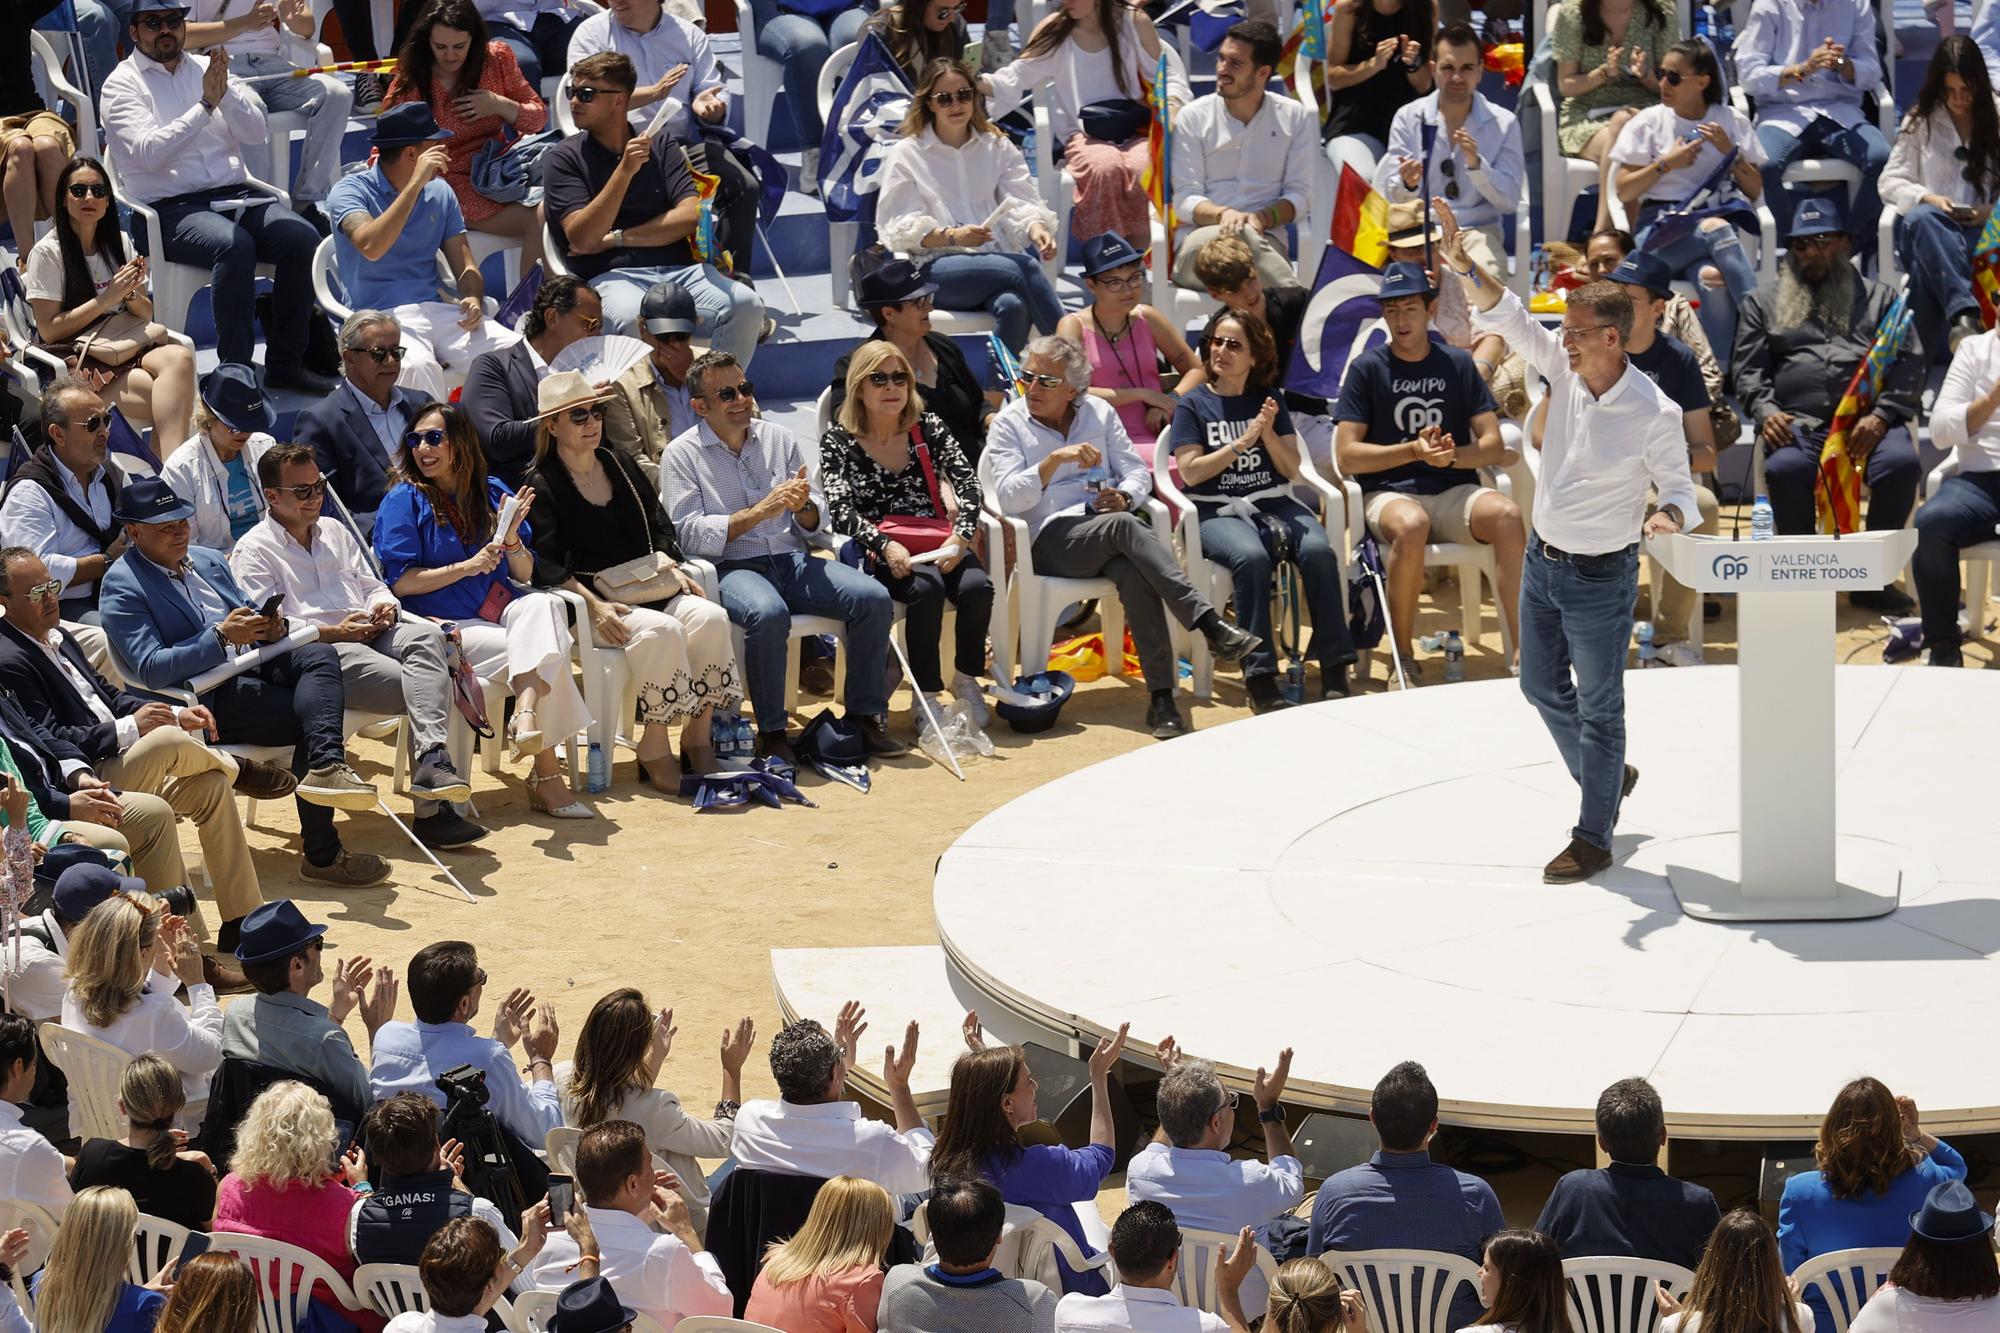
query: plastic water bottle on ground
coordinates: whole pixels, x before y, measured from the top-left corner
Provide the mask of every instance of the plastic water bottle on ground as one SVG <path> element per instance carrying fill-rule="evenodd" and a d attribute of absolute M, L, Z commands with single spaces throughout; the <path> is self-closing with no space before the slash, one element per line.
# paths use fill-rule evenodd
<path fill-rule="evenodd" d="M 1638 646 L 1639 665 L 1643 668 L 1656 666 L 1657 652 L 1655 645 L 1655 627 L 1649 620 L 1635 624 L 1635 630 Z"/>
<path fill-rule="evenodd" d="M 609 788 L 609 774 L 607 758 L 600 742 L 591 741 L 588 750 L 588 774 L 587 781 L 588 791 L 592 793 L 601 793 Z"/>
<path fill-rule="evenodd" d="M 1294 660 L 1286 669 L 1281 678 L 1280 687 L 1281 694 L 1294 705 L 1302 704 L 1305 700 L 1304 665 Z"/>
<path fill-rule="evenodd" d="M 1766 494 L 1757 494 L 1753 505 L 1751 529 L 1753 541 L 1771 540 L 1775 534 L 1775 523 L 1774 514 Z"/>
<path fill-rule="evenodd" d="M 1460 631 L 1452 630 L 1446 636 L 1444 642 L 1444 655 L 1445 661 L 1444 674 L 1446 682 L 1459 682 L 1465 679 L 1464 656 L 1464 646 Z"/>

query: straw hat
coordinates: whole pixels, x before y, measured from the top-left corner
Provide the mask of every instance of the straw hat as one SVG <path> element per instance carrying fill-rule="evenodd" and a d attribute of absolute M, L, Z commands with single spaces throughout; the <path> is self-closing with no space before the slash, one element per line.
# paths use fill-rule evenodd
<path fill-rule="evenodd" d="M 544 419 L 573 408 L 601 402 L 613 396 L 614 390 L 608 386 L 601 387 L 594 385 L 581 373 L 574 371 L 559 371 L 549 375 L 539 384 L 537 420 Z"/>

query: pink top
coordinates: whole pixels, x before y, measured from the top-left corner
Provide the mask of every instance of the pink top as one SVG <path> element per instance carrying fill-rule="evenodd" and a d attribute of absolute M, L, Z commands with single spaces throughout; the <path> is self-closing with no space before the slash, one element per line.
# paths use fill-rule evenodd
<path fill-rule="evenodd" d="M 857 1317 L 869 1329 L 877 1328 L 878 1308 L 885 1273 L 879 1267 L 853 1268 L 828 1278 L 812 1278 L 780 1287 L 774 1286 L 761 1274 L 756 1280 L 743 1316 L 746 1320 L 780 1329 L 787 1333 L 842 1333 L 845 1321 L 839 1317 L 828 1318 L 819 1308 L 829 1298 L 837 1303 L 851 1297 Z"/>
<path fill-rule="evenodd" d="M 347 1220 L 360 1196 L 342 1181 L 331 1178 L 311 1187 L 295 1183 L 282 1190 L 263 1182 L 251 1185 L 232 1173 L 222 1179 L 218 1191 L 213 1230 L 264 1237 L 297 1247 L 321 1258 L 345 1280 L 351 1282 L 357 1265 L 347 1245 Z M 379 1333 L 386 1323 L 380 1315 L 342 1308 L 323 1291 L 315 1296 L 370 1333 Z"/>
<path fill-rule="evenodd" d="M 1092 369 L 1091 386 L 1112 389 L 1140 388 L 1158 392 L 1162 389 L 1156 343 L 1150 325 L 1135 307 L 1131 317 L 1129 332 L 1115 344 L 1103 336 L 1093 317 L 1080 317 L 1084 333 L 1084 347 Z M 1128 403 L 1116 409 L 1128 435 L 1135 444 L 1153 444 L 1158 436 L 1146 420 L 1147 406 L 1142 403 Z"/>

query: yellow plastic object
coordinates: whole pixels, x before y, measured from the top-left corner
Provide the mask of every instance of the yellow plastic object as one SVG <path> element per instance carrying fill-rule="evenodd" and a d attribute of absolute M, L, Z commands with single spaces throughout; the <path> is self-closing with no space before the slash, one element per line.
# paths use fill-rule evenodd
<path fill-rule="evenodd" d="M 1531 312 L 1537 314 L 1555 313 L 1559 314 L 1565 312 L 1567 307 L 1566 295 L 1561 291 L 1536 292 L 1532 297 L 1530 303 Z"/>

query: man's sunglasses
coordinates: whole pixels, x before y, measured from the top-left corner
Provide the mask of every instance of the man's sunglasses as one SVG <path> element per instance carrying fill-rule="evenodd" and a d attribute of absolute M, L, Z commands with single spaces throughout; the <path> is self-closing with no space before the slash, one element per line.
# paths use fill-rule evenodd
<path fill-rule="evenodd" d="M 295 501 L 302 502 L 321 497 L 326 493 L 327 482 L 323 478 L 315 482 L 297 485 L 273 487 L 274 491 L 290 494 Z"/>
<path fill-rule="evenodd" d="M 108 185 L 102 182 L 94 184 L 74 182 L 67 187 L 70 197 L 77 199 L 92 197 L 103 199 L 109 198 L 111 192 Z"/>
<path fill-rule="evenodd" d="M 573 311 L 587 333 L 595 333 L 601 328 L 603 321 L 602 316 L 592 316 Z"/>
<path fill-rule="evenodd" d="M 379 365 L 392 358 L 399 362 L 405 359 L 407 352 L 406 346 L 398 344 L 393 346 L 356 348 L 349 350 L 367 355 Z"/>
<path fill-rule="evenodd" d="M 1455 200 L 1459 198 L 1461 190 L 1460 184 L 1455 178 L 1457 174 L 1457 163 L 1455 159 L 1447 157 L 1439 163 L 1440 170 L 1447 179 L 1447 184 L 1443 192 L 1445 197 L 1449 200 Z"/>
<path fill-rule="evenodd" d="M 908 385 L 911 377 L 907 371 L 892 371 L 890 372 L 873 372 L 867 376 L 870 385 L 879 388 L 891 386 L 902 388 Z"/>
<path fill-rule="evenodd" d="M 186 16 L 184 12 L 171 12 L 167 13 L 151 13 L 140 16 L 134 20 L 136 25 L 152 32 L 181 29 L 186 24 Z"/>
<path fill-rule="evenodd" d="M 971 88 L 963 88 L 958 90 L 933 92 L 929 98 L 934 105 L 943 106 L 958 104 L 970 104 L 975 100 L 976 92 Z"/>
<path fill-rule="evenodd" d="M 607 416 L 607 407 L 603 402 L 586 406 L 581 406 L 569 409 L 566 415 L 569 422 L 574 425 L 582 425 L 592 420 L 603 421 Z"/>
<path fill-rule="evenodd" d="M 56 598 L 64 585 L 61 580 L 53 579 L 46 582 L 32 586 L 26 590 L 26 596 L 31 601 L 38 602 L 52 600 Z"/>
<path fill-rule="evenodd" d="M 421 431 L 412 431 L 404 435 L 403 440 L 406 447 L 413 449 L 420 446 L 435 447 L 444 441 L 446 434 L 443 429 L 430 429 Z"/>
<path fill-rule="evenodd" d="M 1017 383 L 1025 389 L 1038 386 L 1045 389 L 1055 389 L 1064 386 L 1067 382 L 1064 377 L 1057 375 L 1036 374 L 1023 371 L 1017 377 Z"/>
<path fill-rule="evenodd" d="M 745 380 L 738 386 L 726 386 L 716 389 L 712 396 L 716 401 L 726 404 L 734 402 L 740 397 L 747 402 L 754 398 L 754 389 L 751 381 Z"/>
<path fill-rule="evenodd" d="M 588 105 L 600 95 L 608 95 L 617 90 L 597 87 L 572 85 L 569 89 L 567 95 L 570 101 Z"/>
<path fill-rule="evenodd" d="M 109 418 L 107 413 L 96 413 L 80 422 L 70 422 L 64 423 L 70 428 L 79 430 L 85 433 L 94 435 L 105 429 L 108 425 Z"/>

